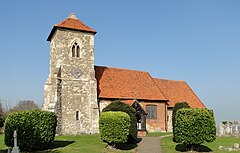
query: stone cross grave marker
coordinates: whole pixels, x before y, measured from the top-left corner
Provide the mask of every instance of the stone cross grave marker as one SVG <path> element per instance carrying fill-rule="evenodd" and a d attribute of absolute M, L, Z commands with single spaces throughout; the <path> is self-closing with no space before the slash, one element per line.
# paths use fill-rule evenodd
<path fill-rule="evenodd" d="M 14 139 L 14 146 L 11 152 L 12 153 L 20 153 L 20 151 L 17 145 L 17 131 L 15 130 L 13 135 Z"/>

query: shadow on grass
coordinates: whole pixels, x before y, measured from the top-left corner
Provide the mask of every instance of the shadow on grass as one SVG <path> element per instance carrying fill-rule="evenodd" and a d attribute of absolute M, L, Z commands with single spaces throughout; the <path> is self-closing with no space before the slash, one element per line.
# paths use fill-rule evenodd
<path fill-rule="evenodd" d="M 75 142 L 76 141 L 66 141 L 56 140 L 47 148 L 52 149 L 54 149 L 64 147 L 69 145 Z"/>
<path fill-rule="evenodd" d="M 195 149 L 194 150 L 194 151 L 201 152 L 212 152 L 213 150 L 208 147 L 203 145 L 199 145 L 199 147 Z M 185 148 L 187 147 L 183 144 L 177 144 L 175 148 L 175 150 L 180 152 L 184 152 L 189 151 Z"/>
<path fill-rule="evenodd" d="M 60 153 L 60 151 L 56 150 L 44 150 L 42 151 L 34 151 L 29 153 Z"/>
<path fill-rule="evenodd" d="M 125 143 L 127 144 L 119 144 L 117 145 L 117 149 L 124 150 L 131 150 L 137 147 L 139 145 L 135 144 L 129 144 Z"/>
<path fill-rule="evenodd" d="M 75 142 L 76 141 L 65 141 L 55 140 L 48 148 L 47 150 L 34 151 L 31 153 L 60 153 L 60 151 L 56 149 L 58 148 L 65 147 Z M 0 149 L 0 153 L 7 153 L 8 151 L 8 149 Z"/>
<path fill-rule="evenodd" d="M 59 153 L 61 152 L 56 149 L 59 148 L 65 147 L 75 142 L 76 141 L 67 141 L 55 140 L 48 148 L 48 150 L 38 151 L 35 153 Z"/>
<path fill-rule="evenodd" d="M 137 144 L 142 141 L 142 138 L 137 138 L 137 139 L 134 144 L 133 142 L 132 144 L 130 143 L 118 144 L 117 149 L 124 150 L 131 150 L 137 147 L 138 145 Z"/>
<path fill-rule="evenodd" d="M 9 151 L 6 149 L 0 149 L 0 153 L 7 153 Z"/>

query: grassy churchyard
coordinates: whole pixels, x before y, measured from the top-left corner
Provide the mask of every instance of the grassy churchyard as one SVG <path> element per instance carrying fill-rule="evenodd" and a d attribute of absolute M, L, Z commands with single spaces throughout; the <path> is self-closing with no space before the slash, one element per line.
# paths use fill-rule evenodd
<path fill-rule="evenodd" d="M 233 143 L 238 143 L 240 142 L 240 138 L 232 137 L 217 137 L 217 138 L 214 142 L 210 143 L 203 143 L 201 146 L 199 151 L 197 152 L 208 152 L 221 153 L 225 153 L 230 151 L 226 151 L 218 150 L 219 145 L 220 146 L 231 147 L 235 144 Z M 185 152 L 184 147 L 182 144 L 174 143 L 172 140 L 172 136 L 168 137 L 166 137 L 161 139 L 161 145 L 164 153 L 176 153 Z M 232 151 L 230 152 L 236 153 L 240 153 L 240 149 L 239 151 Z"/>
<path fill-rule="evenodd" d="M 97 135 L 89 135 L 69 136 L 56 136 L 53 145 L 48 150 L 44 151 L 39 151 L 39 153 L 55 153 L 62 152 L 60 153 L 77 152 L 75 153 L 81 152 L 85 153 L 89 152 L 100 153 L 121 153 L 119 152 L 128 153 L 134 153 L 137 147 L 137 144 L 121 145 L 119 150 L 112 150 L 105 148 L 107 144 L 108 143 L 104 143 L 100 138 L 100 135 L 96 134 Z M 7 146 L 4 143 L 4 134 L 0 134 L 0 153 L 6 153 Z M 171 132 L 166 132 L 168 133 L 162 132 L 151 132 L 153 133 L 148 133 L 148 135 L 146 136 L 153 137 L 157 137 L 172 134 Z"/>
<path fill-rule="evenodd" d="M 120 149 L 122 150 L 111 150 L 104 147 L 108 144 L 106 143 L 105 143 L 100 139 L 100 135 L 96 134 L 97 135 L 89 135 L 69 136 L 56 136 L 55 139 L 54 143 L 52 144 L 48 150 L 43 151 L 39 151 L 36 153 L 80 153 L 78 152 L 85 153 L 117 153 L 121 152 L 126 153 L 134 153 L 135 151 L 136 145 L 132 144 L 133 145 L 120 145 Z M 7 151 L 7 146 L 5 146 L 4 141 L 4 134 L 1 134 L 0 137 L 0 153 L 6 153 Z"/>
<path fill-rule="evenodd" d="M 66 153 L 70 152 L 75 153 L 81 152 L 85 153 L 89 152 L 100 153 L 134 153 L 137 147 L 137 144 L 128 145 L 124 145 L 120 146 L 120 149 L 116 150 L 111 150 L 107 148 L 106 147 L 107 144 L 103 142 L 100 138 L 100 135 L 96 134 L 97 135 L 90 135 L 68 136 L 56 136 L 55 139 L 54 143 L 52 144 L 48 150 L 42 151 L 37 152 L 40 153 Z M 199 152 L 204 152 L 225 153 L 230 151 L 224 151 L 218 150 L 219 145 L 229 147 L 233 146 L 234 143 L 238 143 L 240 142 L 240 138 L 232 137 L 217 137 L 217 138 L 214 142 L 210 143 L 205 143 L 201 145 Z M 176 153 L 185 152 L 182 144 L 174 143 L 172 140 L 172 136 L 168 136 L 170 137 L 165 137 L 161 139 L 161 145 L 164 153 Z M 0 134 L 0 153 L 6 153 L 7 151 L 7 146 L 5 146 L 4 141 L 4 134 Z M 153 137 L 157 137 L 172 134 L 170 133 L 165 133 L 153 132 L 155 133 L 150 133 L 146 136 Z M 231 151 L 234 153 L 240 153 L 240 151 Z"/>
<path fill-rule="evenodd" d="M 199 152 L 208 152 L 221 153 L 225 153 L 230 151 L 226 151 L 218 150 L 218 146 L 231 147 L 235 144 L 233 143 L 240 143 L 240 138 L 232 137 L 217 137 L 217 138 L 214 142 L 210 143 L 205 143 L 201 145 Z M 164 153 L 176 153 L 185 152 L 184 147 L 182 144 L 176 143 L 172 141 L 172 136 L 168 136 L 170 137 L 165 137 L 161 139 L 161 145 L 163 152 Z M 165 132 L 167 133 L 161 132 L 151 132 L 153 133 L 148 133 L 148 135 L 146 136 L 153 137 L 158 137 L 171 134 L 173 133 L 169 132 Z M 240 149 L 239 151 L 232 151 L 230 152 L 236 153 L 240 153 Z"/>

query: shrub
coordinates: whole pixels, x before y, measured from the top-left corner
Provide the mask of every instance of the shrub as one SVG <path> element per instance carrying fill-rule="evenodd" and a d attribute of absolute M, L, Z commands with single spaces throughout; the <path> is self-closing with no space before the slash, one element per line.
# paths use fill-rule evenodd
<path fill-rule="evenodd" d="M 175 125 L 176 123 L 175 130 L 175 138 L 176 142 L 181 143 L 182 143 L 189 149 L 193 150 L 193 149 L 198 147 L 201 143 L 205 142 L 213 142 L 216 138 L 216 127 L 213 110 L 203 109 L 184 108 L 177 111 Z"/>
<path fill-rule="evenodd" d="M 190 108 L 190 107 L 187 102 L 178 102 L 178 104 L 177 102 L 173 108 L 172 115 L 172 121 L 173 135 L 173 141 L 176 142 L 175 137 L 175 125 L 176 117 L 176 113 L 179 109 L 186 108 Z"/>
<path fill-rule="evenodd" d="M 119 100 L 117 101 L 116 101 L 110 104 L 102 110 L 102 112 L 111 111 L 120 111 L 125 112 L 130 116 L 131 124 L 129 134 L 128 141 L 129 143 L 134 142 L 137 138 L 137 122 L 136 113 L 135 109 L 128 105 L 124 103 Z"/>
<path fill-rule="evenodd" d="M 38 110 L 33 110 L 35 111 L 24 111 L 16 112 L 8 116 L 5 122 L 4 129 L 5 127 L 5 144 L 10 147 L 11 146 L 12 148 L 14 144 L 13 140 L 13 136 L 14 130 L 17 130 L 17 133 L 18 145 L 21 151 L 28 151 L 46 149 L 50 143 L 52 143 L 54 139 L 57 122 L 55 113 L 51 112 L 42 111 Z"/>
<path fill-rule="evenodd" d="M 1 130 L 1 129 L 4 125 L 4 117 L 0 117 L 0 132 Z"/>
<path fill-rule="evenodd" d="M 128 114 L 124 112 L 117 111 L 113 112 L 114 111 L 110 111 L 108 112 L 102 112 L 100 116 L 99 123 L 99 127 L 100 131 L 101 139 L 106 142 L 111 146 L 115 148 L 117 144 L 127 142 L 128 137 L 129 133 L 130 123 L 130 118 Z"/>
<path fill-rule="evenodd" d="M 5 117 L 5 113 L 3 108 L 2 105 L 1 100 L 0 102 L 0 133 L 1 131 L 2 126 L 3 128 Z"/>

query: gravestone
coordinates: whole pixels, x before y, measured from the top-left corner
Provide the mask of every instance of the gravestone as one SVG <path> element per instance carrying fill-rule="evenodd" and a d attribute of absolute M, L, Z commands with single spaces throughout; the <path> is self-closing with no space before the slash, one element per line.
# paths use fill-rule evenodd
<path fill-rule="evenodd" d="M 232 122 L 230 121 L 224 121 L 220 122 L 218 130 L 218 136 L 237 136 L 238 138 L 239 134 L 239 129 L 238 131 L 239 125 L 239 121 L 236 120 Z"/>
<path fill-rule="evenodd" d="M 222 122 L 219 124 L 219 136 L 223 136 L 224 134 L 224 127 L 225 127 Z"/>
<path fill-rule="evenodd" d="M 237 149 L 239 149 L 239 144 L 238 143 L 234 143 L 234 146 L 233 147 Z"/>
<path fill-rule="evenodd" d="M 12 149 L 11 153 L 20 153 L 20 151 L 17 145 L 17 131 L 15 130 L 13 135 L 14 139 L 14 147 Z"/>
<path fill-rule="evenodd" d="M 238 129 L 238 125 L 239 121 L 235 120 L 234 122 L 233 120 L 234 127 L 233 132 L 234 134 L 238 134 L 239 133 Z"/>
<path fill-rule="evenodd" d="M 228 120 L 226 124 L 225 127 L 226 125 L 225 134 L 227 135 L 231 135 L 231 130 L 232 132 L 230 122 Z"/>

